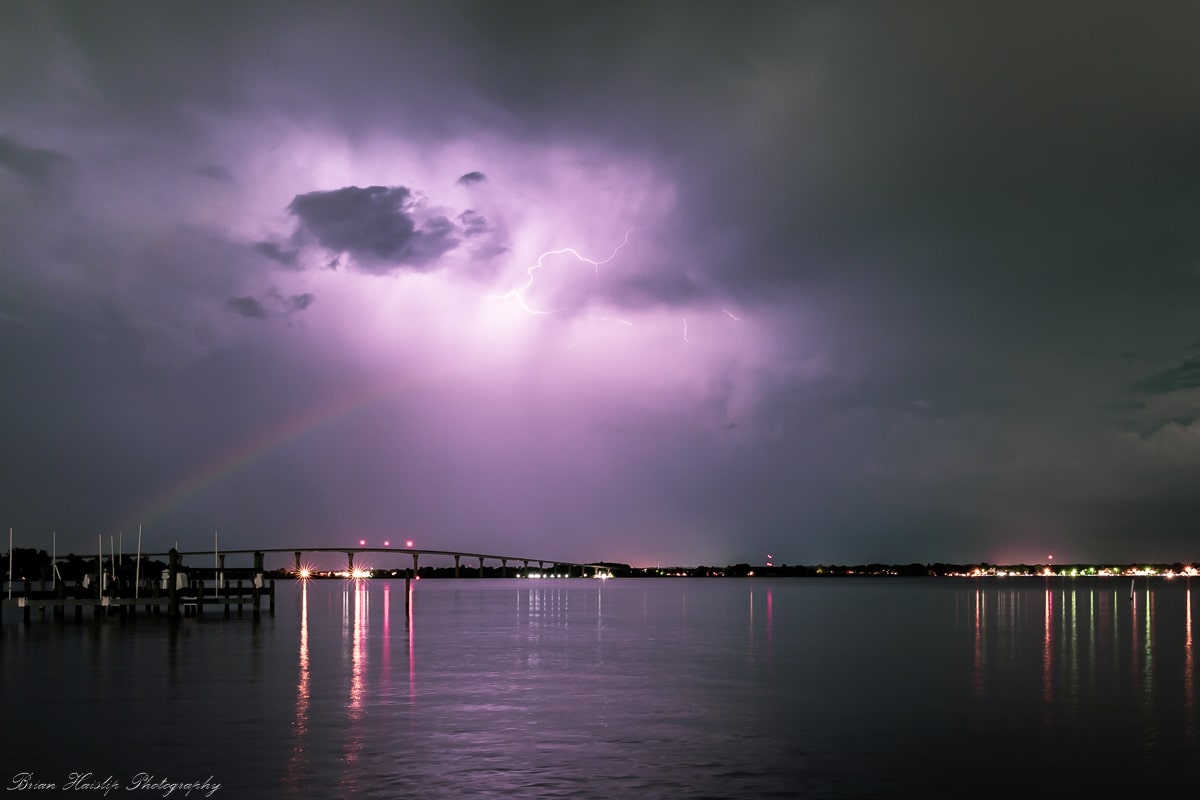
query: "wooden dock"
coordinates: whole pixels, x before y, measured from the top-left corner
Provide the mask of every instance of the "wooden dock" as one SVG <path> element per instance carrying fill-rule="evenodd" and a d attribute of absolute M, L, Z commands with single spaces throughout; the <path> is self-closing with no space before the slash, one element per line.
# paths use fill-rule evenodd
<path fill-rule="evenodd" d="M 241 616 L 248 610 L 255 618 L 260 617 L 265 598 L 268 614 L 275 616 L 275 579 L 263 580 L 248 579 L 226 580 L 224 586 L 208 585 L 199 578 L 187 580 L 185 585 L 171 591 L 147 582 L 146 593 L 127 591 L 121 594 L 80 593 L 78 587 L 72 589 L 59 584 L 57 590 L 34 590 L 29 582 L 25 583 L 24 589 L 0 600 L 0 621 L 12 613 L 19 613 L 24 624 L 31 624 L 36 609 L 39 619 L 65 620 L 69 614 L 78 623 L 89 617 L 97 620 L 113 617 L 125 619 L 141 614 L 150 616 L 165 615 L 171 619 L 189 616 L 203 617 L 218 611 L 227 618 L 234 614 Z"/>

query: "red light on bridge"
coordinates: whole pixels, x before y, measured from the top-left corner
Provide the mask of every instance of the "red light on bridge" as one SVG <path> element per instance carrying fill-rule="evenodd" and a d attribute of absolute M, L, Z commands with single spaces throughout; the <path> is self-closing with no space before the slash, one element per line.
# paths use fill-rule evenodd
<path fill-rule="evenodd" d="M 405 544 L 406 548 L 412 548 L 414 544 L 413 540 L 407 540 Z"/>

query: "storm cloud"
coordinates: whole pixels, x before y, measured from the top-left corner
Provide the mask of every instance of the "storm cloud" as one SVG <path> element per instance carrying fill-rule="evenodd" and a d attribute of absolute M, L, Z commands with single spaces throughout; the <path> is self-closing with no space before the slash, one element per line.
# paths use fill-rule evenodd
<path fill-rule="evenodd" d="M 0 168 L 4 168 L 35 184 L 42 184 L 48 182 L 56 171 L 66 165 L 69 159 L 58 153 L 24 144 L 11 137 L 0 134 Z"/>
<path fill-rule="evenodd" d="M 439 257 L 458 245 L 454 225 L 443 215 L 428 216 L 420 226 L 415 219 L 416 203 L 410 191 L 404 187 L 371 186 L 363 188 L 351 186 L 331 191 L 316 191 L 296 196 L 287 208 L 298 220 L 301 232 L 311 235 L 321 246 L 331 251 L 349 253 L 365 271 L 384 272 L 401 267 L 416 269 L 431 268 Z"/>

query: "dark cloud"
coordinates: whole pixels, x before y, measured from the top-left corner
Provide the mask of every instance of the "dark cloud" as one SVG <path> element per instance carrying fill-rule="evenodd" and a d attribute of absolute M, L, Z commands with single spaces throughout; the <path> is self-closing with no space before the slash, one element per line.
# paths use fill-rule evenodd
<path fill-rule="evenodd" d="M 232 183 L 234 179 L 232 172 L 223 166 L 215 164 L 204 164 L 195 169 L 196 174 L 214 181 L 222 183 Z"/>
<path fill-rule="evenodd" d="M 1155 394 L 1161 394 L 1188 389 L 1200 388 L 1200 358 L 1191 358 L 1175 366 L 1139 381 L 1134 384 L 1135 389 Z"/>
<path fill-rule="evenodd" d="M 242 316 L 253 319 L 262 320 L 267 318 L 268 314 L 266 309 L 259 300 L 251 296 L 241 296 L 243 297 L 230 298 L 227 304 L 230 310 Z"/>
<path fill-rule="evenodd" d="M 306 309 L 314 303 L 316 299 L 314 294 L 309 293 L 289 296 L 286 301 L 288 307 L 293 310 L 301 311 Z"/>
<path fill-rule="evenodd" d="M 491 231 L 486 219 L 471 209 L 467 209 L 456 218 L 463 228 L 463 235 L 468 237 L 477 236 Z"/>
<path fill-rule="evenodd" d="M 472 171 L 461 176 L 457 181 L 458 184 L 463 185 L 470 185 L 485 181 L 487 176 L 483 173 L 478 171 Z"/>
<path fill-rule="evenodd" d="M 282 314 L 285 318 L 306 310 L 317 300 L 313 293 L 306 293 L 287 295 L 277 289 L 272 288 L 267 294 L 265 302 L 252 296 L 230 298 L 226 306 L 233 312 L 245 317 L 258 320 L 266 320 L 273 315 L 271 307 L 275 309 L 275 314 Z"/>
<path fill-rule="evenodd" d="M 268 241 L 256 242 L 253 247 L 256 252 L 278 263 L 290 268 L 296 268 L 298 260 L 298 253 L 293 250 L 287 250 L 277 243 Z"/>
<path fill-rule="evenodd" d="M 301 232 L 310 236 L 328 250 L 347 253 L 359 261 L 364 271 L 385 272 L 400 268 L 420 270 L 436 268 L 436 259 L 458 245 L 453 224 L 444 216 L 429 217 L 419 227 L 414 218 L 412 193 L 405 187 L 370 186 L 363 188 L 352 186 L 336 190 L 312 192 L 296 196 L 287 209 L 299 220 Z"/>
<path fill-rule="evenodd" d="M 69 159 L 64 155 L 48 150 L 27 145 L 8 135 L 0 134 L 0 168 L 4 168 L 35 184 L 46 184 L 53 178 L 56 172 L 69 163 Z"/>

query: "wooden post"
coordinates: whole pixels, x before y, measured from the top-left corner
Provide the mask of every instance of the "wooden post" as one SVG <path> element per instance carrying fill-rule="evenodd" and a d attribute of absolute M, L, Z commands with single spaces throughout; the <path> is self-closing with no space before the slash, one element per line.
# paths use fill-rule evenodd
<path fill-rule="evenodd" d="M 408 612 L 410 607 L 411 588 L 410 590 L 410 579 L 406 574 L 405 581 L 405 596 L 406 616 Z"/>
<path fill-rule="evenodd" d="M 31 605 L 32 595 L 31 582 L 27 580 L 24 583 L 24 597 L 23 622 L 25 625 L 29 625 L 31 621 Z"/>
<path fill-rule="evenodd" d="M 253 614 L 255 618 L 259 618 L 261 605 L 261 589 L 263 581 L 264 555 L 262 552 L 254 552 L 254 567 L 253 590 L 252 594 L 253 602 Z"/>
<path fill-rule="evenodd" d="M 275 580 L 271 579 L 269 587 L 269 613 L 272 618 L 275 614 Z"/>
<path fill-rule="evenodd" d="M 239 618 L 243 612 L 243 584 L 242 579 L 239 578 L 237 582 L 237 607 Z"/>
<path fill-rule="evenodd" d="M 180 559 L 178 551 L 174 547 L 169 550 L 168 606 L 168 617 L 172 619 L 178 619 L 179 613 L 177 582 L 177 576 L 180 565 Z"/>

